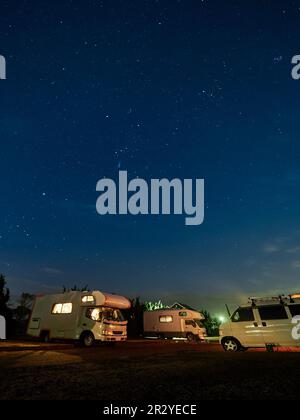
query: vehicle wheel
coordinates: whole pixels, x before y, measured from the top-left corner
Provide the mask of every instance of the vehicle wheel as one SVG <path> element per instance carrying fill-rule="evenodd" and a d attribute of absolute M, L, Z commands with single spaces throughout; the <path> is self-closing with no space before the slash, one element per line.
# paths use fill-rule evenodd
<path fill-rule="evenodd" d="M 193 342 L 195 341 L 195 337 L 194 334 L 190 333 L 187 333 L 186 337 L 188 342 Z"/>
<path fill-rule="evenodd" d="M 81 344 L 85 347 L 92 347 L 94 344 L 94 337 L 92 333 L 90 332 L 87 332 L 83 333 L 80 340 Z"/>
<path fill-rule="evenodd" d="M 242 350 L 242 346 L 240 344 L 235 338 L 229 337 L 224 339 L 223 338 L 222 343 L 223 349 L 227 352 L 238 352 Z"/>

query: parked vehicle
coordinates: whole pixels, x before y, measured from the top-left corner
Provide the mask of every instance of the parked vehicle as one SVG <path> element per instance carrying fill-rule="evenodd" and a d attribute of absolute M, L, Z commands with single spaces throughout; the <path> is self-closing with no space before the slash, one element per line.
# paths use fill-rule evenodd
<path fill-rule="evenodd" d="M 127 338 L 127 321 L 125 321 L 120 310 L 130 308 L 130 302 L 125 297 L 103 293 L 99 291 L 87 292 L 73 291 L 65 293 L 37 296 L 35 302 L 27 330 L 28 335 L 41 338 L 46 342 L 52 339 L 62 339 L 79 340 L 84 346 L 92 346 L 95 341 L 112 342 L 125 341 Z"/>
<path fill-rule="evenodd" d="M 295 325 L 300 319 L 300 294 L 286 296 L 260 298 L 250 298 L 247 304 L 241 306 L 234 312 L 229 321 L 221 326 L 220 331 L 220 341 L 225 351 L 229 351 L 234 352 L 247 350 L 249 348 L 257 348 L 269 346 L 300 346 L 300 340 L 294 339 L 298 337 L 295 330 L 299 329 L 299 325 Z"/>
<path fill-rule="evenodd" d="M 206 330 L 202 322 L 204 320 L 204 316 L 199 312 L 184 308 L 177 309 L 173 308 L 166 309 L 161 309 L 144 312 L 144 337 L 169 338 L 178 338 L 185 339 L 189 341 L 204 341 L 206 334 Z"/>

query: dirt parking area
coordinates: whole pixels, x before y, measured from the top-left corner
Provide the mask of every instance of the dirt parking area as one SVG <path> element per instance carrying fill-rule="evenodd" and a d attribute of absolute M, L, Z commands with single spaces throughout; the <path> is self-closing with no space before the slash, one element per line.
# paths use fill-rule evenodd
<path fill-rule="evenodd" d="M 1 371 L 0 390 L 0 399 L 66 399 L 128 401 L 159 401 L 164 402 L 172 400 L 191 401 L 207 399 L 300 399 L 300 353 L 285 349 L 279 352 L 253 351 L 235 354 L 224 353 L 218 344 L 192 344 L 180 342 L 136 340 L 118 344 L 113 347 L 99 345 L 90 349 L 75 347 L 71 344 L 62 344 L 56 343 L 44 345 L 34 342 L 0 342 L 0 367 Z"/>

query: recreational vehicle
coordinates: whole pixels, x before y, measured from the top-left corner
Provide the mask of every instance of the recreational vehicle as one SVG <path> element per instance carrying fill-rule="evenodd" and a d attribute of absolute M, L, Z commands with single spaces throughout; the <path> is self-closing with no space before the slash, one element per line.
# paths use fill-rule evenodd
<path fill-rule="evenodd" d="M 187 309 L 183 306 L 179 307 L 175 304 L 173 307 L 166 309 L 161 309 L 144 312 L 144 336 L 147 337 L 182 339 L 190 341 L 201 341 L 205 340 L 206 334 L 206 330 L 203 324 L 204 317 L 201 313 L 191 309 Z"/>
<path fill-rule="evenodd" d="M 94 341 L 112 342 L 125 341 L 127 338 L 127 324 L 122 315 L 121 310 L 130 308 L 130 302 L 125 297 L 103 293 L 99 291 L 87 292 L 73 291 L 60 294 L 37 296 L 35 302 L 29 323 L 27 332 L 29 336 L 41 338 L 46 342 L 52 339 L 62 339 L 79 340 L 83 345 L 88 347 L 93 345 Z"/>
<path fill-rule="evenodd" d="M 248 303 L 239 307 L 232 315 L 229 321 L 221 326 L 220 331 L 220 342 L 225 351 L 229 351 L 233 352 L 244 351 L 249 348 L 272 347 L 279 346 L 296 347 L 300 346 L 300 293 L 295 295 L 261 298 L 249 298 Z"/>

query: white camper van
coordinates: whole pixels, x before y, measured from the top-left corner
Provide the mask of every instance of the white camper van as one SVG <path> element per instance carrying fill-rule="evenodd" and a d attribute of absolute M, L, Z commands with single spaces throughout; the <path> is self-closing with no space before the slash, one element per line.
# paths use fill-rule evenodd
<path fill-rule="evenodd" d="M 183 308 L 172 308 L 166 309 L 161 309 L 144 312 L 144 337 L 169 338 L 181 338 L 190 341 L 203 341 L 206 336 L 206 330 L 202 322 L 204 320 L 204 316 L 199 312 L 181 307 Z"/>
<path fill-rule="evenodd" d="M 225 351 L 229 351 L 233 352 L 244 351 L 250 348 L 260 348 L 268 346 L 281 346 L 294 347 L 300 346 L 300 293 L 295 295 L 261 298 L 250 298 L 247 304 L 241 306 L 234 312 L 229 321 L 221 326 L 220 331 L 220 342 Z"/>
<path fill-rule="evenodd" d="M 29 323 L 27 333 L 31 336 L 40 338 L 47 342 L 51 339 L 64 339 L 79 340 L 84 346 L 92 346 L 95 340 L 106 342 L 126 341 L 127 337 L 127 321 L 125 321 L 120 310 L 130 308 L 130 302 L 125 297 L 103 293 L 99 291 L 87 292 L 74 291 L 65 293 L 49 295 L 37 296 L 33 309 Z"/>

